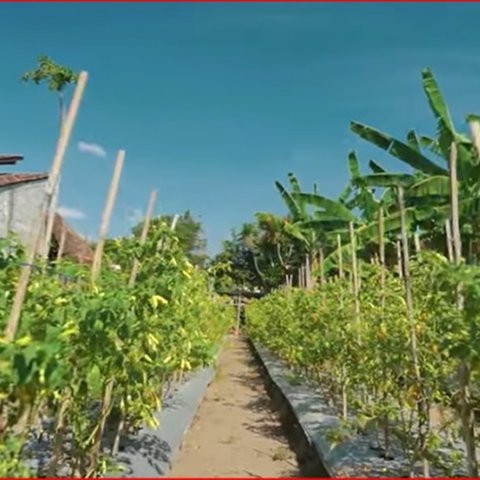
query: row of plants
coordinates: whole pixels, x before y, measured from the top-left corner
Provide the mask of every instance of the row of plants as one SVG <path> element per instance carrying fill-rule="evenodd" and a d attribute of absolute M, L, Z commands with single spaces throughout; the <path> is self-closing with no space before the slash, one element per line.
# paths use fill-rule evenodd
<path fill-rule="evenodd" d="M 94 477 L 115 470 L 114 459 L 124 437 L 142 425 L 156 426 L 155 412 L 160 409 L 166 389 L 171 382 L 180 379 L 184 373 L 214 361 L 220 342 L 231 323 L 231 315 L 224 301 L 212 292 L 208 272 L 191 265 L 174 235 L 164 223 L 151 226 L 147 241 L 143 244 L 134 236 L 111 241 L 105 253 L 105 262 L 121 265 L 120 271 L 104 266 L 97 281 L 92 282 L 90 268 L 65 261 L 56 262 L 53 273 L 40 261 L 32 272 L 19 328 L 13 342 L 0 341 L 0 477 L 33 475 Z M 24 252 L 14 241 L 3 241 L 0 257 L 0 283 L 2 287 L 0 314 L 5 326 L 17 284 Z M 39 444 L 47 445 L 46 459 L 37 471 L 31 471 L 32 457 L 38 459 Z M 129 282 L 134 257 L 140 266 L 135 283 Z"/>
<path fill-rule="evenodd" d="M 466 358 L 473 365 L 472 376 L 476 382 L 480 373 L 478 360 L 480 353 L 480 313 L 478 308 L 480 271 L 478 267 L 453 267 L 445 257 L 431 252 L 422 252 L 412 261 L 413 314 L 418 372 L 412 355 L 412 324 L 407 313 L 403 281 L 395 271 L 385 269 L 380 265 L 360 262 L 360 287 L 357 308 L 350 278 L 337 278 L 309 290 L 283 288 L 247 306 L 247 330 L 249 335 L 288 362 L 299 374 L 319 387 L 342 421 L 340 428 L 332 431 L 330 439 L 332 446 L 354 436 L 367 425 L 380 432 L 378 439 L 384 459 L 406 459 L 406 471 L 392 474 L 420 475 L 422 462 L 427 474 L 453 475 L 464 470 L 465 452 L 459 447 L 465 435 L 462 427 L 459 397 L 458 366 Z M 455 291 L 461 278 L 467 310 L 462 314 L 457 308 Z M 419 408 L 423 401 L 426 409 Z"/>
<path fill-rule="evenodd" d="M 288 174 L 289 186 L 275 183 L 288 211 L 284 217 L 261 211 L 253 223 L 244 225 L 226 245 L 218 260 L 230 259 L 239 269 L 232 275 L 226 272 L 223 280 L 262 289 L 269 295 L 247 307 L 247 327 L 250 335 L 274 351 L 327 392 L 344 422 L 331 440 L 339 441 L 367 423 L 381 432 L 383 456 L 407 459 L 407 473 L 442 474 L 463 471 L 470 477 L 478 477 L 477 445 L 475 411 L 478 402 L 479 348 L 479 288 L 480 230 L 478 221 L 480 182 L 480 124 L 478 115 L 466 115 L 469 134 L 457 130 L 431 69 L 422 70 L 422 86 L 435 120 L 435 134 L 423 135 L 410 130 L 405 141 L 363 123 L 351 122 L 351 132 L 402 163 L 402 171 L 389 172 L 373 159 L 368 162 L 370 173 L 364 175 L 355 151 L 348 154 L 350 180 L 338 198 L 326 198 L 315 183 L 312 191 L 305 191 L 294 174 Z"/>

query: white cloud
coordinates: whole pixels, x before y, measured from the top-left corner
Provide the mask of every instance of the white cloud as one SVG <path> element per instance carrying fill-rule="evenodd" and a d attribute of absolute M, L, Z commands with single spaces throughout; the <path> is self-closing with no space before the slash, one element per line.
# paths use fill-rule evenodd
<path fill-rule="evenodd" d="M 83 219 L 87 216 L 86 215 L 82 210 L 76 208 L 72 208 L 63 206 L 60 206 L 57 210 L 57 211 L 60 215 L 66 219 Z"/>
<path fill-rule="evenodd" d="M 107 155 L 105 150 L 101 145 L 93 143 L 89 143 L 81 141 L 79 142 L 78 143 L 78 149 L 79 151 L 84 153 L 88 153 L 95 156 L 104 158 Z"/>
<path fill-rule="evenodd" d="M 127 221 L 130 227 L 133 227 L 137 225 L 141 222 L 144 216 L 143 210 L 140 208 L 130 208 L 128 212 L 127 213 Z"/>

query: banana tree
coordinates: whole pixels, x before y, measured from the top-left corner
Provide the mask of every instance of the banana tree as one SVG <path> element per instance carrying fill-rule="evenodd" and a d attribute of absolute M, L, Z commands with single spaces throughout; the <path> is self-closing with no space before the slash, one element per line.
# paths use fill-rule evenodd
<path fill-rule="evenodd" d="M 458 153 L 458 180 L 460 196 L 460 215 L 462 227 L 462 238 L 471 256 L 478 256 L 480 249 L 480 204 L 479 191 L 480 165 L 478 152 L 469 138 L 456 130 L 445 102 L 435 79 L 430 69 L 424 69 L 422 73 L 423 88 L 431 110 L 437 122 L 437 137 L 419 136 L 414 132 L 410 131 L 405 142 L 396 139 L 391 136 L 372 127 L 355 122 L 351 122 L 351 130 L 362 138 L 387 152 L 414 171 L 410 174 L 393 174 L 376 172 L 363 179 L 371 185 L 378 186 L 400 180 L 404 186 L 406 195 L 406 204 L 419 210 L 429 210 L 431 214 L 416 223 L 416 227 L 431 234 L 425 239 L 432 247 L 437 247 L 441 244 L 445 245 L 444 236 L 444 224 L 450 214 L 449 201 L 449 171 L 448 166 L 451 144 L 455 143 Z M 466 118 L 470 121 L 479 117 L 471 115 Z"/>

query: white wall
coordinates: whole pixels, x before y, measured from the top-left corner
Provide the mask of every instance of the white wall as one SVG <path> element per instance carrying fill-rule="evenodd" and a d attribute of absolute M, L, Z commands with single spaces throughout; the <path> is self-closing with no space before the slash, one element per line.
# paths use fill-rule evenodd
<path fill-rule="evenodd" d="M 40 216 L 41 203 L 44 198 L 46 185 L 46 179 L 0 187 L 0 237 L 6 237 L 11 232 L 15 233 L 24 244 L 29 244 L 32 240 L 32 230 L 37 230 L 39 226 L 38 223 Z"/>

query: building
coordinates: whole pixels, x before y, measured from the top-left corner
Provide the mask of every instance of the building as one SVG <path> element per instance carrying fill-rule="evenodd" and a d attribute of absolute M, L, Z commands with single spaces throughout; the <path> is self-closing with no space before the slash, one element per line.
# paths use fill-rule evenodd
<path fill-rule="evenodd" d="M 13 233 L 24 245 L 30 245 L 33 240 L 34 232 L 38 232 L 42 205 L 45 197 L 45 193 L 48 177 L 48 173 L 0 173 L 0 237 L 6 238 Z M 52 233 L 52 241 L 49 256 L 55 258 L 62 236 L 65 236 L 63 256 L 81 263 L 91 263 L 93 259 L 93 253 L 87 242 L 78 235 L 57 212 L 53 218 Z M 20 156 L 14 156 L 0 155 L 0 165 L 11 165 L 22 159 Z M 55 209 L 57 202 L 57 194 L 54 195 L 53 205 Z M 45 247 L 41 253 L 47 253 Z"/>

